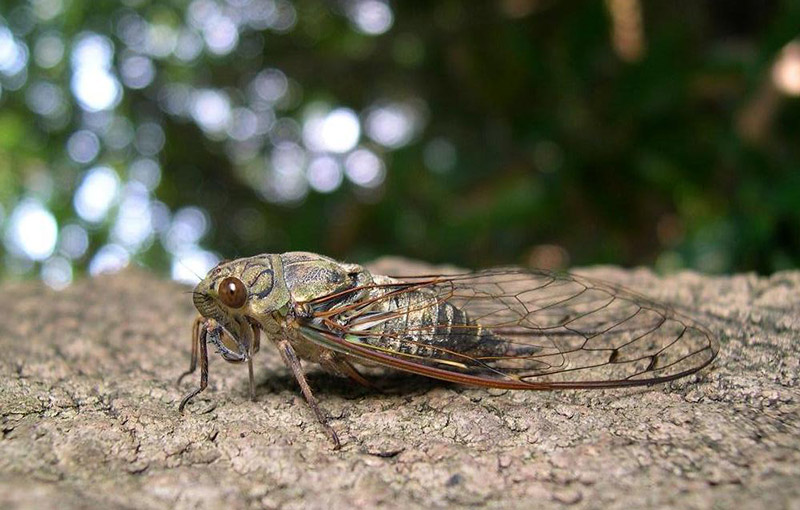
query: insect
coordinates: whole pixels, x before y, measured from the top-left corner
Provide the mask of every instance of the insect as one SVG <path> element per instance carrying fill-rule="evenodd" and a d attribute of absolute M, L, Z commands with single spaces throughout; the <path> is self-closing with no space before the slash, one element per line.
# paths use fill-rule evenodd
<path fill-rule="evenodd" d="M 262 332 L 274 345 L 299 384 L 305 398 L 336 448 L 340 443 L 306 380 L 300 360 L 318 363 L 326 370 L 369 386 L 355 364 L 379 365 L 453 382 L 488 387 L 537 390 L 624 387 L 655 384 L 684 377 L 708 365 L 719 351 L 718 341 L 704 326 L 663 305 L 611 284 L 576 275 L 539 270 L 503 268 L 453 275 L 416 276 L 405 278 L 374 275 L 360 265 L 343 263 L 314 253 L 294 252 L 279 254 L 266 254 L 219 263 L 193 290 L 193 302 L 199 314 L 193 325 L 191 367 L 178 379 L 195 372 L 199 358 L 201 373 L 200 386 L 185 396 L 178 407 L 180 411 L 208 385 L 208 343 L 229 363 L 248 363 L 251 397 L 254 393 L 253 356 L 259 351 Z"/>

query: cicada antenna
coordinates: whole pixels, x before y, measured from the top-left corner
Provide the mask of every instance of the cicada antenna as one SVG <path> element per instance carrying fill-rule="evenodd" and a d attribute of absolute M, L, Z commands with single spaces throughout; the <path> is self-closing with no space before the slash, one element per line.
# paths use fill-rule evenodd
<path fill-rule="evenodd" d="M 196 272 L 188 265 L 182 261 L 179 257 L 176 261 L 193 275 L 197 278 L 198 281 L 202 281 L 203 277 L 201 276 Z"/>

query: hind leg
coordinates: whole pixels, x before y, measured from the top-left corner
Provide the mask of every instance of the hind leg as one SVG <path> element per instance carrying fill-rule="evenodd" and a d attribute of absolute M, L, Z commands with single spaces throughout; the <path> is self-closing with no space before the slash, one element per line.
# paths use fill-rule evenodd
<path fill-rule="evenodd" d="M 278 350 L 285 364 L 292 372 L 299 385 L 304 396 L 319 422 L 334 444 L 334 449 L 339 449 L 341 445 L 338 437 L 334 429 L 329 425 L 327 416 L 321 408 L 308 383 L 302 368 L 300 360 L 291 344 L 286 340 L 277 342 Z"/>

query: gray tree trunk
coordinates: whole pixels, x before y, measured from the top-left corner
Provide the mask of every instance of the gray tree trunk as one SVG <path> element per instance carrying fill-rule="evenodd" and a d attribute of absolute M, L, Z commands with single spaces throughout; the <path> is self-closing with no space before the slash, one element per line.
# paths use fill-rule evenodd
<path fill-rule="evenodd" d="M 595 268 L 581 271 L 689 309 L 721 338 L 721 354 L 711 367 L 687 379 L 660 386 L 628 390 L 519 392 L 469 388 L 393 373 L 378 382 L 384 392 L 361 388 L 310 367 L 311 383 L 343 441 L 343 449 L 334 452 L 294 382 L 267 342 L 256 359 L 257 401 L 249 401 L 246 367 L 230 365 L 212 354 L 209 388 L 183 417 L 176 410 L 182 395 L 198 383 L 198 374 L 176 387 L 175 378 L 188 367 L 193 309 L 187 288 L 135 270 L 78 282 L 58 293 L 34 283 L 6 283 L 0 286 L 0 421 L 0 508 L 435 508 L 452 507 L 519 508 L 797 508 L 800 491 L 800 393 L 798 387 L 800 332 L 800 272 L 783 272 L 766 279 L 750 275 L 710 277 L 688 273 L 661 279 L 647 271 Z M 395 259 L 376 262 L 378 269 L 393 274 L 432 269 Z"/>

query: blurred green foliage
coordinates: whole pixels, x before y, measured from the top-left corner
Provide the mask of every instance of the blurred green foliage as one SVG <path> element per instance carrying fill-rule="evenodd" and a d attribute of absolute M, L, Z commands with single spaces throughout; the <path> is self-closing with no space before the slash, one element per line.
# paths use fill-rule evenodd
<path fill-rule="evenodd" d="M 378 0 L 196 0 L 100 2 L 73 0 L 18 0 L 3 3 L 0 43 L 0 141 L 0 194 L 5 274 L 36 274 L 54 256 L 82 272 L 101 248 L 118 244 L 135 261 L 163 271 L 195 243 L 226 258 L 265 252 L 307 250 L 358 261 L 389 253 L 473 267 L 509 264 L 580 265 L 598 263 L 654 265 L 664 271 L 685 267 L 711 272 L 744 271 L 770 272 L 799 265 L 800 249 L 800 101 L 790 85 L 800 66 L 792 41 L 800 35 L 800 2 L 720 2 L 555 2 L 548 0 L 385 2 Z M 65 224 L 89 233 L 86 253 L 63 248 L 61 238 L 49 253 L 29 259 L 12 230 L 15 209 L 30 199 L 53 214 L 61 237 Z M 338 110 L 359 115 L 359 146 L 331 152 L 321 175 L 333 179 L 332 191 L 309 188 L 310 164 L 326 152 L 310 142 L 312 121 Z M 113 201 L 100 221 L 88 221 L 76 211 L 75 194 L 90 169 L 108 165 L 120 178 Z M 76 48 L 94 35 L 112 51 L 107 69 L 87 85 L 93 97 L 80 97 Z M 146 197 L 148 230 L 128 245 L 120 232 L 126 188 Z M 201 239 L 174 241 L 177 212 L 192 205 L 203 211 L 210 226 Z M 346 168 L 353 149 L 377 158 L 367 183 Z M 90 88 L 108 77 L 118 85 L 117 95 L 102 106 L 102 94 Z M 25 68 L 13 74 L 13 49 L 24 54 Z M 140 164 L 157 162 L 156 181 Z M 146 186 L 125 188 L 138 179 Z"/>

